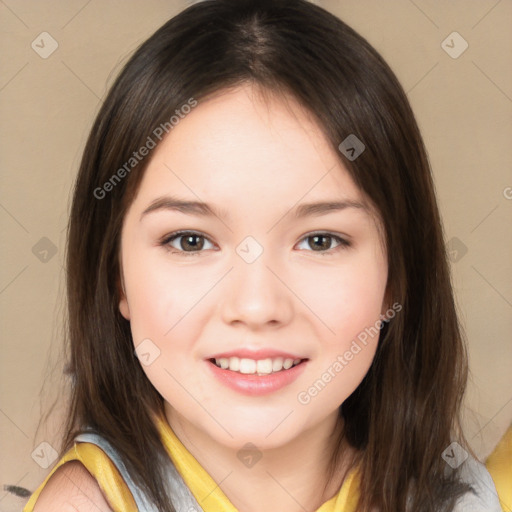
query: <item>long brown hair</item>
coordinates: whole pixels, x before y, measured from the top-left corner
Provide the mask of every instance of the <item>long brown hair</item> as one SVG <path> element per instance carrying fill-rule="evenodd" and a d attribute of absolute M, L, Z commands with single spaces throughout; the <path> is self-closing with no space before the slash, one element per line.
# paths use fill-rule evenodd
<path fill-rule="evenodd" d="M 87 141 L 76 182 L 68 229 L 67 274 L 69 370 L 73 380 L 61 456 L 72 446 L 73 439 L 85 425 L 92 426 L 118 449 L 132 477 L 162 511 L 174 511 L 166 494 L 162 466 L 154 462 L 168 458 L 153 420 L 153 413 L 163 414 L 163 400 L 144 373 L 134 352 L 129 323 L 121 316 L 118 307 L 120 296 L 120 235 L 124 216 L 137 190 L 151 153 L 113 182 L 113 175 L 130 161 L 134 152 L 155 138 L 155 128 L 165 125 L 181 105 L 242 84 L 250 84 L 282 98 L 291 96 L 311 112 L 355 182 L 376 207 L 383 219 L 388 259 L 388 297 L 402 305 L 402 311 L 382 329 L 375 358 L 364 380 L 338 410 L 345 423 L 343 436 L 357 450 L 361 479 L 360 511 L 367 512 L 374 506 L 381 512 L 406 511 L 407 496 L 411 496 L 410 511 L 451 511 L 457 498 L 469 488 L 442 459 L 442 453 L 454 439 L 468 449 L 463 436 L 459 414 L 467 376 L 467 356 L 455 307 L 440 217 L 426 151 L 407 97 L 392 71 L 375 49 L 351 28 L 324 9 L 303 0 L 207 0 L 191 6 L 167 22 L 136 50 L 113 84 L 97 116 Z M 353 161 L 337 149 L 340 143 L 353 133 L 365 144 L 365 151 Z M 342 454 L 339 448 L 330 460 L 331 477 Z"/>

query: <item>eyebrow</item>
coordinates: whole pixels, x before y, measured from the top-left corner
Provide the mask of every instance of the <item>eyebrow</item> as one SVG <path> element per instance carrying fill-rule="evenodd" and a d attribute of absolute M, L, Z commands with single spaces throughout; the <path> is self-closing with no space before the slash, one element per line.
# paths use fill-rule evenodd
<path fill-rule="evenodd" d="M 215 216 L 221 218 L 229 218 L 229 214 L 227 209 L 218 209 L 207 203 L 199 201 L 184 200 L 173 196 L 162 196 L 154 200 L 141 214 L 140 220 L 142 220 L 144 216 L 152 212 L 159 211 L 177 211 L 188 215 L 205 216 Z"/>
<path fill-rule="evenodd" d="M 162 196 L 154 200 L 142 213 L 140 219 L 141 221 L 148 213 L 159 211 L 177 211 L 189 215 L 208 217 L 214 216 L 223 219 L 229 219 L 230 217 L 228 210 L 224 208 L 218 208 L 205 202 L 197 201 L 185 200 L 172 196 Z M 368 207 L 363 203 L 351 200 L 333 200 L 320 202 L 304 203 L 291 210 L 292 214 L 298 219 L 310 216 L 321 216 L 332 212 L 344 210 L 350 208 L 361 209 L 368 213 Z"/>

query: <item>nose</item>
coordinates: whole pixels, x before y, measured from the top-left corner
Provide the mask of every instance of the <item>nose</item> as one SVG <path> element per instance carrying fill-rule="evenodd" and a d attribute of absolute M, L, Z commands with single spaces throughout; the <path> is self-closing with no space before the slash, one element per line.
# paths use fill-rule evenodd
<path fill-rule="evenodd" d="M 227 277 L 221 306 L 221 314 L 224 321 L 229 324 L 243 324 L 254 330 L 272 327 L 276 328 L 285 325 L 290 322 L 293 314 L 293 294 L 287 285 L 287 277 L 286 272 L 279 269 L 276 263 L 268 264 L 264 251 L 254 262 L 248 263 L 241 258 L 235 259 L 234 267 Z"/>

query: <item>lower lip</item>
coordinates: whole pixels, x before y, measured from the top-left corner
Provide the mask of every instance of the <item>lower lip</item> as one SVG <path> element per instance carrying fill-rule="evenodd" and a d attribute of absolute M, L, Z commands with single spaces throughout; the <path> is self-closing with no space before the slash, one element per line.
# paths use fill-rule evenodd
<path fill-rule="evenodd" d="M 267 375 L 245 374 L 220 368 L 209 360 L 205 361 L 215 377 L 228 387 L 243 394 L 251 396 L 259 396 L 268 394 L 279 390 L 295 381 L 305 369 L 308 360 L 304 360 L 299 364 L 289 369 Z"/>

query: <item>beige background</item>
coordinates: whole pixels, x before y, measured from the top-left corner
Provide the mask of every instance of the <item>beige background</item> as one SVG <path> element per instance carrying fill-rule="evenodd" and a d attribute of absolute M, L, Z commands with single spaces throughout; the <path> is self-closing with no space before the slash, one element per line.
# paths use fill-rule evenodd
<path fill-rule="evenodd" d="M 1 466 L 0 511 L 20 510 L 25 500 L 6 492 L 2 485 L 11 484 L 34 490 L 49 471 L 37 465 L 30 455 L 43 440 L 58 447 L 59 412 L 47 428 L 35 433 L 40 414 L 58 394 L 64 287 L 63 255 L 70 193 L 87 133 L 107 88 L 130 53 L 166 20 L 189 4 L 185 1 L 99 0 L 54 1 L 0 0 L 1 39 L 3 51 L 0 73 L 0 153 L 2 186 L 0 196 L 1 245 L 0 300 L 2 327 L 2 348 L 0 364 L 0 408 Z M 512 164 L 511 146 L 512 136 L 512 0 L 463 0 L 444 2 L 432 0 L 319 0 L 315 2 L 339 16 L 373 44 L 393 68 L 409 96 L 429 150 L 447 239 L 452 253 L 452 266 L 458 304 L 468 337 L 472 378 L 467 397 L 466 433 L 478 455 L 485 458 L 512 420 Z M 42 32 L 47 32 L 58 42 L 58 49 L 44 60 L 30 45 Z M 452 58 L 440 45 L 455 30 L 470 46 L 457 58 Z M 462 39 L 447 39 L 453 53 L 461 48 Z M 44 394 L 39 394 L 46 379 Z"/>

